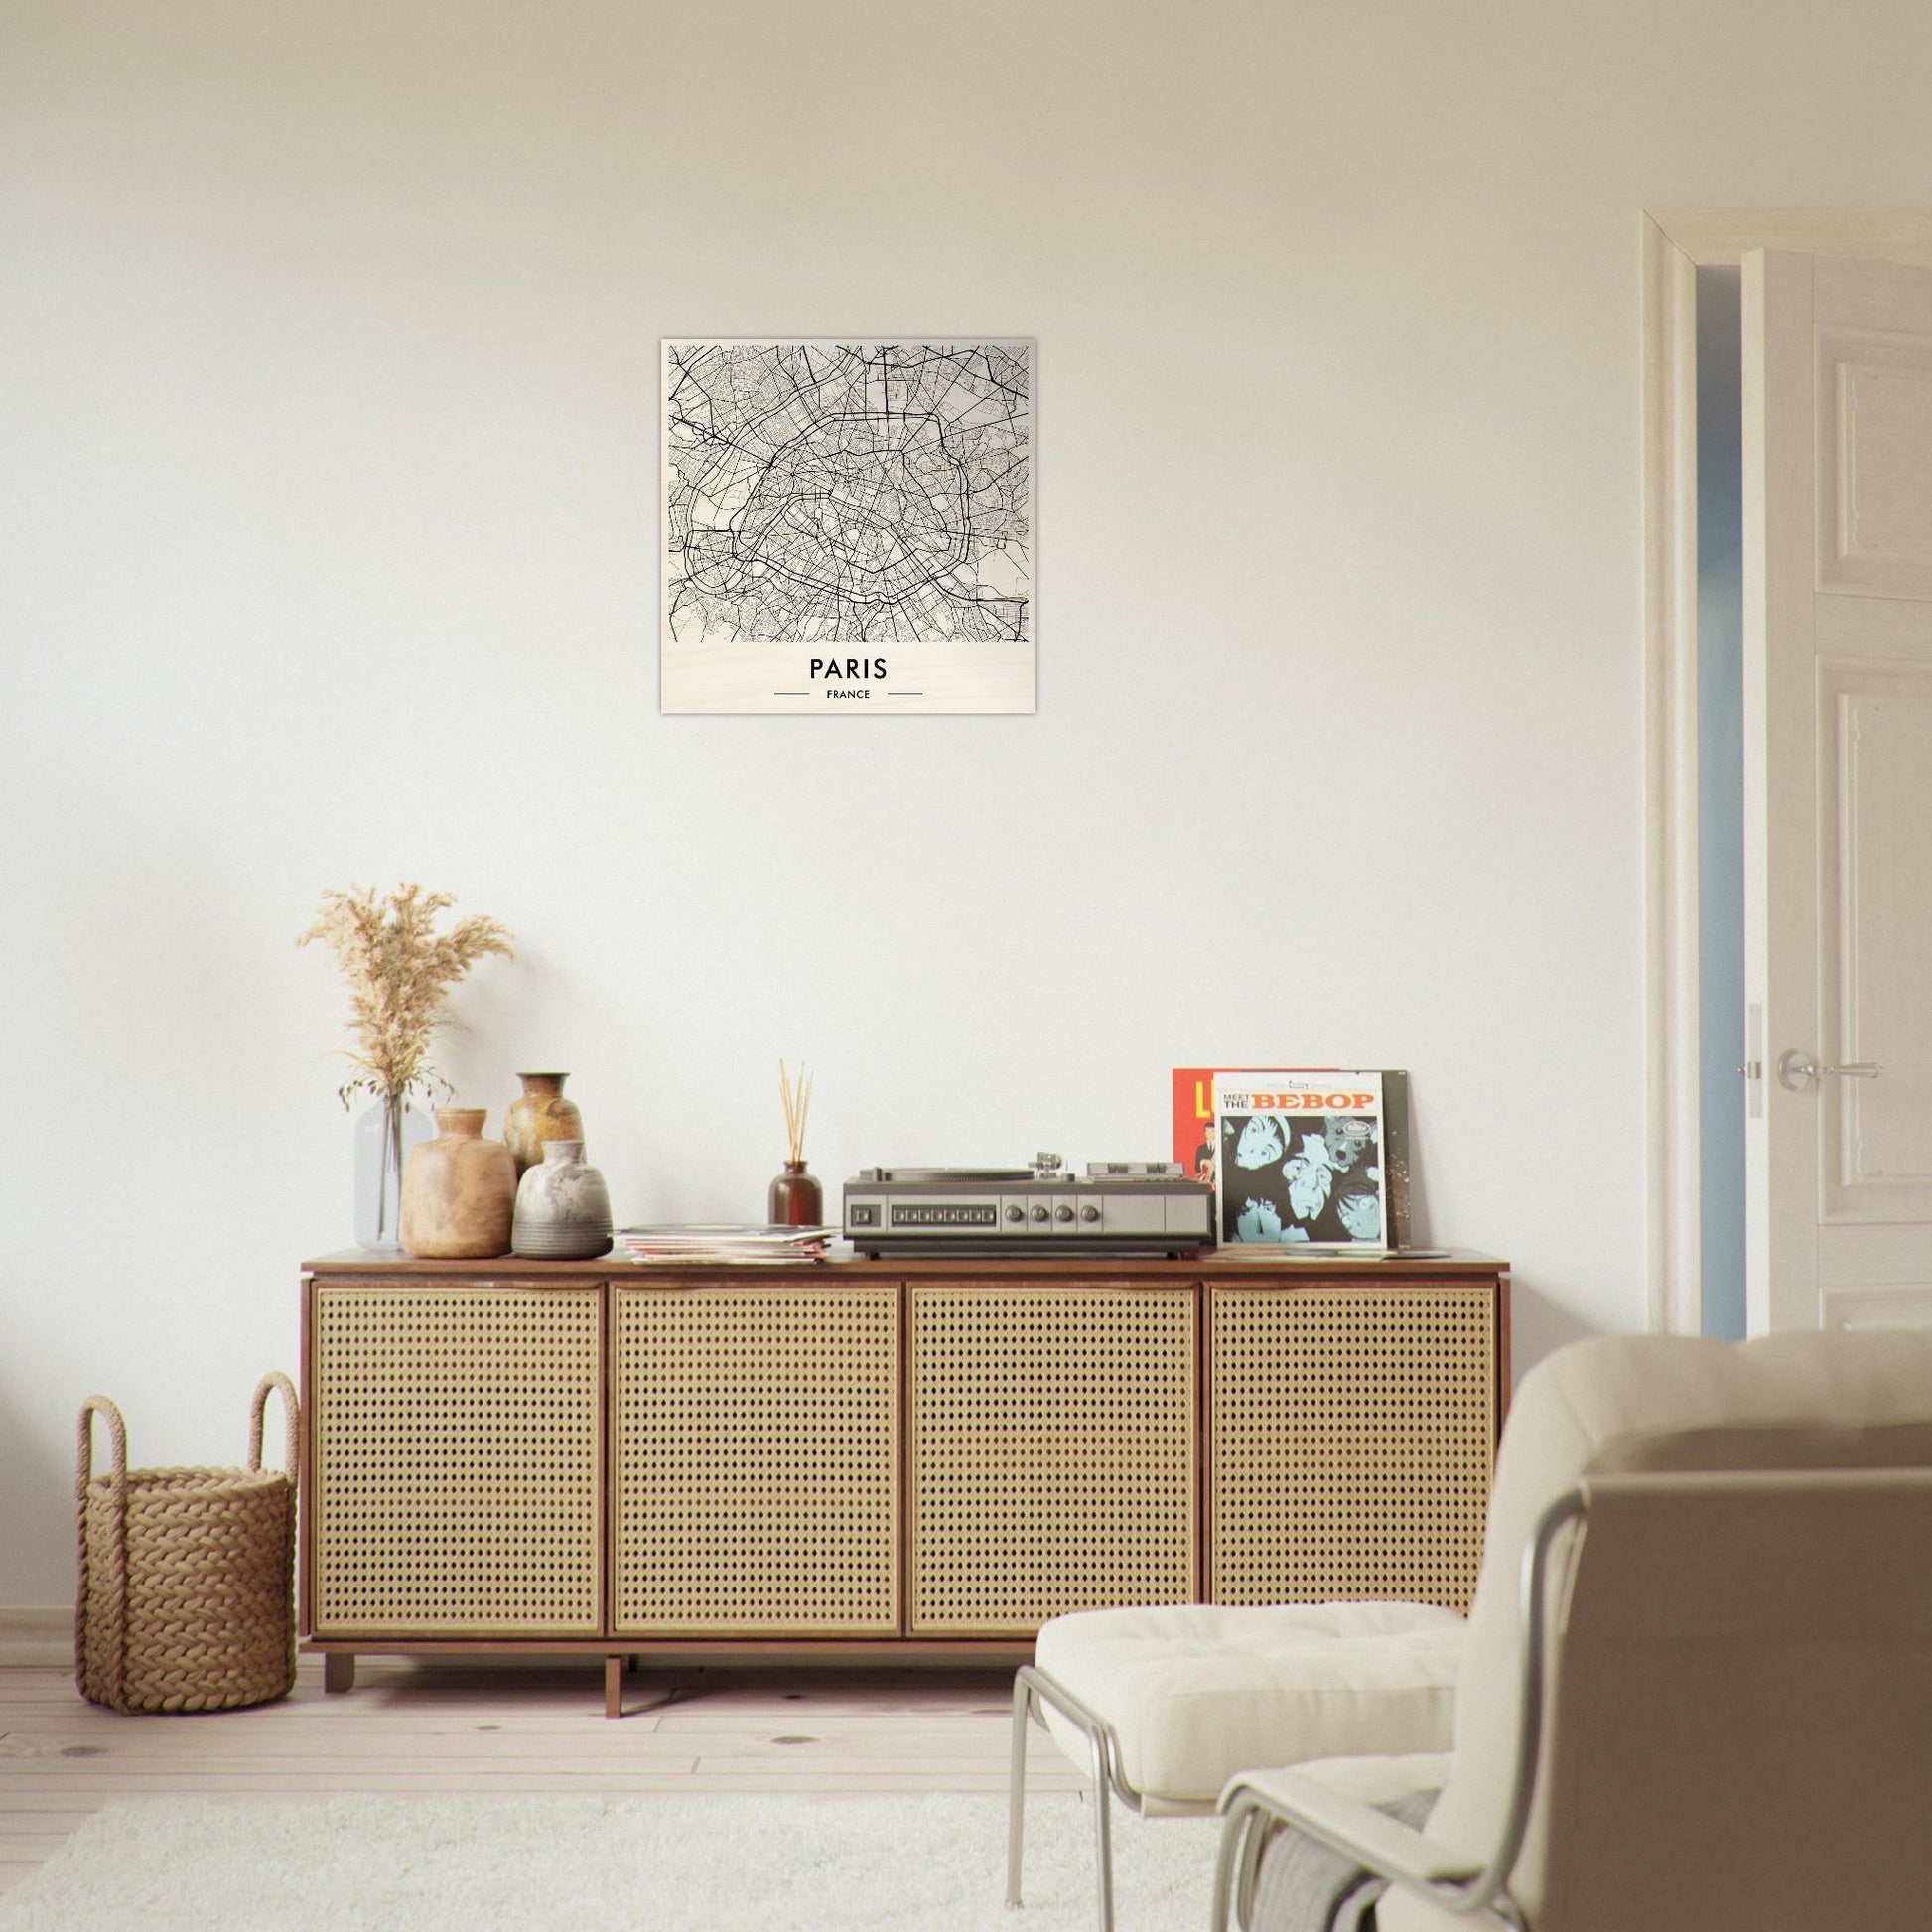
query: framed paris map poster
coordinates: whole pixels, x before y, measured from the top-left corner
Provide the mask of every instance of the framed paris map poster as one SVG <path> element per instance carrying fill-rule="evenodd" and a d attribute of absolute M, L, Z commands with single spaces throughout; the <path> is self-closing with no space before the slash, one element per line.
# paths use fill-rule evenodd
<path fill-rule="evenodd" d="M 791 712 L 874 716 L 901 712 L 1030 713 L 1035 710 L 1034 448 L 1035 350 L 1032 340 L 665 340 L 661 347 L 662 465 L 660 706 L 664 712 Z"/>

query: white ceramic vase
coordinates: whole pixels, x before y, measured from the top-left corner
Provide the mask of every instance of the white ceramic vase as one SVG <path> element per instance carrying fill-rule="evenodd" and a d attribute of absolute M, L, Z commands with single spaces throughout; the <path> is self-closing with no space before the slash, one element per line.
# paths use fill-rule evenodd
<path fill-rule="evenodd" d="M 613 1220 L 608 1188 L 601 1173 L 583 1162 L 584 1142 L 558 1139 L 542 1142 L 543 1160 L 525 1171 L 516 1191 L 512 1233 L 512 1252 L 525 1258 L 586 1259 L 605 1256 L 612 1244 Z"/>

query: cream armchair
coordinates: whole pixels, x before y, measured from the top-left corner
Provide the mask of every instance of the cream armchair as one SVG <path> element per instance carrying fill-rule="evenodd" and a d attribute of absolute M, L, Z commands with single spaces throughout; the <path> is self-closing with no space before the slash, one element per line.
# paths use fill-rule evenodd
<path fill-rule="evenodd" d="M 1309 1840 L 1327 1845 L 1391 1883 L 1376 1909 L 1377 1932 L 1508 1927 L 1553 1932 L 1895 1932 L 1932 1924 L 1932 1336 L 1912 1332 L 1780 1336 L 1740 1346 L 1674 1338 L 1617 1338 L 1578 1344 L 1540 1363 L 1520 1388 L 1499 1458 L 1484 1566 L 1467 1632 L 1449 1756 L 1339 1758 L 1239 1776 L 1230 1784 L 1213 1922 L 1220 1932 L 1232 1905 L 1251 1932 L 1316 1932 L 1296 1905 Z M 1377 1807 L 1441 1787 L 1420 1831 Z"/>

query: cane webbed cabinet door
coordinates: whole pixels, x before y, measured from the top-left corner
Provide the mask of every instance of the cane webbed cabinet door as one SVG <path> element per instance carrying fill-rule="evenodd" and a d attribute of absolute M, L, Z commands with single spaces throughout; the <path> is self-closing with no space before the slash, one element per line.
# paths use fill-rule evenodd
<path fill-rule="evenodd" d="M 602 1625 L 600 1406 L 603 1301 L 598 1287 L 519 1286 L 491 1281 L 318 1281 L 312 1310 L 313 1623 L 317 1638 L 380 1633 L 400 1637 L 595 1635 Z"/>
<path fill-rule="evenodd" d="M 1196 1591 L 1196 1305 L 1193 1287 L 1046 1281 L 915 1282 L 909 1286 L 910 1631 L 914 1636 L 1030 1634 L 1051 1615 L 1092 1606 L 1189 1601 Z"/>
<path fill-rule="evenodd" d="M 613 1288 L 613 1629 L 628 1636 L 895 1636 L 898 1631 L 899 1285 L 895 1281 L 825 1284 L 809 1278 L 794 1282 L 717 1281 Z"/>
<path fill-rule="evenodd" d="M 1497 1426 L 1497 1295 L 1494 1283 L 1438 1283 L 1367 1288 L 1213 1286 L 1209 1292 L 1209 1599 L 1231 1605 L 1374 1598 L 1425 1601 L 1466 1611 L 1479 1570 Z"/>

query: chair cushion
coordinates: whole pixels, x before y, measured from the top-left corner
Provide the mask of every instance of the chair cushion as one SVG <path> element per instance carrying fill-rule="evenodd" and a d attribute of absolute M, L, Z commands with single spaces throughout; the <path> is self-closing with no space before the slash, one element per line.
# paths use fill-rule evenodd
<path fill-rule="evenodd" d="M 1124 1776 L 1152 1811 L 1211 1810 L 1226 1780 L 1241 1770 L 1354 1753 L 1398 1755 L 1449 1750 L 1464 1620 L 1456 1612 L 1431 1605 L 1395 1602 L 1337 1602 L 1261 1607 L 1194 1605 L 1097 1610 L 1053 1618 L 1039 1630 L 1036 1667 L 1113 1725 L 1119 1739 Z M 1048 1728 L 1064 1752 L 1083 1768 L 1090 1762 L 1087 1743 L 1072 1724 L 1048 1710 Z"/>

